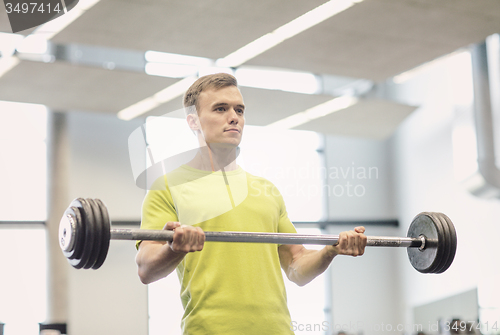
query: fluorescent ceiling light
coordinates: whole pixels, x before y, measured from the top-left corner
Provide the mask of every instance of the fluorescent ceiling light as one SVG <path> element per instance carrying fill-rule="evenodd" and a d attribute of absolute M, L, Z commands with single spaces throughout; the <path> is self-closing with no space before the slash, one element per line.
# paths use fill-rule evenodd
<path fill-rule="evenodd" d="M 266 89 L 279 90 L 298 93 L 311 94 L 317 94 L 320 90 L 320 84 L 318 78 L 314 74 L 306 72 L 259 68 L 255 67 L 241 67 L 235 70 L 235 75 L 238 80 L 238 84 L 242 86 Z"/>
<path fill-rule="evenodd" d="M 7 57 L 9 57 L 13 55 L 16 49 L 16 46 L 24 39 L 24 35 L 18 34 L 4 33 L 0 32 L 0 53 L 2 58 Z"/>
<path fill-rule="evenodd" d="M 207 74 L 221 72 L 232 72 L 229 68 L 237 67 L 260 54 L 282 42 L 314 26 L 364 0 L 331 0 L 328 2 L 319 6 L 286 24 L 246 45 L 223 58 L 216 61 L 215 68 L 210 66 L 199 66 L 198 76 L 202 76 Z M 129 120 L 149 111 L 158 106 L 147 102 L 151 98 L 146 98 L 144 103 L 140 102 L 117 113 L 119 118 L 125 120 Z M 167 64 L 180 55 L 171 54 L 161 55 L 152 51 L 146 53 L 145 57 L 151 60 L 164 59 Z M 129 109 L 137 105 L 142 106 L 141 108 L 134 108 L 131 113 Z M 169 101 L 181 95 L 182 91 L 175 97 L 169 97 Z M 156 101 L 152 96 L 151 100 Z"/>
<path fill-rule="evenodd" d="M 74 8 L 67 12 L 63 15 L 40 26 L 32 34 L 40 35 L 48 40 L 50 39 L 74 21 L 97 3 L 100 1 L 98 0 L 80 0 Z"/>
<path fill-rule="evenodd" d="M 0 78 L 6 73 L 16 66 L 20 61 L 17 57 L 13 56 L 15 52 L 17 46 L 24 38 L 24 36 L 19 34 L 0 33 L 0 51 L 1 55 L 0 60 Z"/>
<path fill-rule="evenodd" d="M 121 119 L 127 121 L 132 119 L 143 114 L 148 111 L 152 110 L 162 104 L 172 100 L 181 95 L 188 89 L 197 78 L 197 76 L 192 76 L 183 79 L 159 92 L 152 96 L 147 98 L 120 111 L 117 116 Z"/>
<path fill-rule="evenodd" d="M 397 84 L 401 84 L 411 79 L 428 71 L 439 64 L 448 60 L 458 55 L 463 53 L 465 51 L 457 51 L 435 59 L 431 61 L 418 66 L 393 77 L 393 82 Z"/>
<path fill-rule="evenodd" d="M 47 49 L 47 41 L 49 40 L 67 26 L 83 14 L 87 10 L 96 4 L 100 0 L 80 0 L 74 8 L 67 13 L 65 8 L 65 14 L 40 26 L 29 35 L 22 40 L 17 41 L 21 44 L 17 48 L 18 52 L 41 54 L 45 53 Z M 21 61 L 16 57 L 9 57 L 5 58 L 4 55 L 0 60 L 0 77 L 17 65 Z M 41 59 L 44 61 L 50 61 L 50 59 Z M 41 51 L 45 48 L 44 52 Z"/>
<path fill-rule="evenodd" d="M 209 66 L 211 67 L 204 67 L 199 69 L 198 76 L 200 77 L 212 74 L 221 73 L 227 73 L 233 75 L 234 75 L 234 70 L 231 68 L 219 67 L 213 66 Z"/>
<path fill-rule="evenodd" d="M 17 48 L 17 52 L 21 53 L 40 54 L 45 54 L 48 49 L 48 40 L 44 37 L 39 35 L 33 34 L 29 35 L 21 41 Z"/>
<path fill-rule="evenodd" d="M 155 100 L 154 97 L 149 97 L 136 103 L 122 110 L 118 114 L 118 118 L 125 120 L 129 120 L 134 118 L 144 113 L 144 111 L 152 110 L 161 104 Z"/>
<path fill-rule="evenodd" d="M 158 63 L 179 64 L 186 65 L 190 65 L 199 67 L 212 66 L 214 62 L 210 59 L 202 57 L 189 56 L 185 55 L 169 53 L 153 51 L 147 51 L 145 54 L 145 58 L 147 62 Z"/>
<path fill-rule="evenodd" d="M 188 76 L 192 76 L 198 74 L 198 67 L 190 65 L 175 64 L 159 63 L 147 63 L 145 66 L 145 72 L 149 75 L 161 76 L 165 77 L 176 78 L 184 78 Z"/>
<path fill-rule="evenodd" d="M 101 0 L 80 0 L 77 5 L 74 9 L 78 8 L 79 9 L 85 11 L 89 9 Z"/>
<path fill-rule="evenodd" d="M 259 55 L 286 40 L 318 24 L 347 9 L 351 7 L 356 3 L 363 1 L 361 0 L 354 1 L 352 0 L 332 0 L 319 6 L 286 24 L 246 45 L 227 56 L 221 59 L 217 60 L 216 65 L 227 67 L 236 67 Z"/>
<path fill-rule="evenodd" d="M 0 100 L 0 110 L 3 111 L 16 112 L 27 111 L 31 111 L 34 113 L 43 113 L 47 112 L 47 107 L 44 105 L 39 104 L 27 103 Z"/>
<path fill-rule="evenodd" d="M 323 117 L 338 111 L 349 107 L 357 103 L 358 99 L 352 96 L 341 96 L 306 110 L 302 112 L 297 113 L 268 125 L 267 127 L 271 128 L 284 129 L 290 129 L 306 123 L 318 118 Z"/>
<path fill-rule="evenodd" d="M 198 77 L 196 76 L 190 76 L 174 84 L 155 94 L 153 97 L 158 103 L 165 103 L 172 100 L 181 95 L 191 86 Z"/>

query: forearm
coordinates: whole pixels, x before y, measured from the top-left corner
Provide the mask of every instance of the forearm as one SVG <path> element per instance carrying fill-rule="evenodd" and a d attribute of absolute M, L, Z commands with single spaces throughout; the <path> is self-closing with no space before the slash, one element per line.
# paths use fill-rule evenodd
<path fill-rule="evenodd" d="M 151 283 L 165 277 L 175 270 L 175 269 L 185 256 L 185 253 L 179 252 L 181 253 L 175 252 L 170 248 L 168 244 L 145 242 L 140 247 L 136 257 L 136 262 L 138 266 L 138 272 L 141 282 L 145 284 Z"/>
<path fill-rule="evenodd" d="M 293 259 L 288 268 L 287 275 L 289 279 L 297 284 L 297 285 L 302 286 L 308 283 L 327 269 L 333 259 L 337 254 L 332 248 L 328 246 L 320 250 L 309 250 L 304 248 L 299 256 Z"/>

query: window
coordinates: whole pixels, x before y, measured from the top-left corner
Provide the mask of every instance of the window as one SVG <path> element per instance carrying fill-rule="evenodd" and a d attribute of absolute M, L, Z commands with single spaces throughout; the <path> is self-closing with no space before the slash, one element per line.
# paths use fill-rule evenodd
<path fill-rule="evenodd" d="M 324 172 L 322 155 L 319 151 L 322 145 L 321 137 L 316 133 L 308 131 L 286 130 L 281 131 L 271 130 L 264 127 L 245 126 L 244 134 L 241 146 L 241 154 L 238 158 L 238 164 L 244 168 L 249 173 L 266 178 L 275 184 L 284 198 L 290 220 L 295 221 L 319 221 L 325 217 L 323 194 Z"/>
<path fill-rule="evenodd" d="M 38 323 L 45 321 L 47 296 L 46 281 L 46 237 L 44 227 L 39 225 L 37 228 L 29 227 L 13 229 L 0 229 L 0 263 L 2 267 L 2 274 L 0 278 L 0 322 L 5 323 L 5 335 L 13 335 L 18 334 L 35 335 L 39 333 Z"/>
<path fill-rule="evenodd" d="M 42 221 L 46 220 L 47 160 L 46 138 L 47 134 L 47 112 L 44 106 L 29 104 L 24 104 L 0 101 L 0 204 L 0 221 Z"/>
<path fill-rule="evenodd" d="M 0 322 L 5 323 L 5 335 L 24 334 L 38 334 L 39 328 L 38 324 L 46 319 L 46 238 L 44 225 L 25 225 L 31 221 L 46 221 L 47 161 L 46 155 L 47 119 L 47 112 L 44 106 L 0 101 L 0 204 L 0 263 L 2 267 L 2 276 L 0 276 Z"/>

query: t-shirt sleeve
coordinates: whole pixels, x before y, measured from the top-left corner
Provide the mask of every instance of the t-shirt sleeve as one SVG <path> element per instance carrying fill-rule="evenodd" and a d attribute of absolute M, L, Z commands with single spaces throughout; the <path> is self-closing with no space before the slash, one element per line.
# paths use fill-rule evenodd
<path fill-rule="evenodd" d="M 161 230 L 168 221 L 178 222 L 178 218 L 172 197 L 168 188 L 165 190 L 149 190 L 144 199 L 142 206 L 141 225 L 141 229 Z M 137 240 L 136 247 L 142 242 Z"/>
<path fill-rule="evenodd" d="M 293 224 L 288 217 L 288 216 L 285 204 L 283 198 L 281 194 L 280 194 L 276 197 L 278 197 L 278 201 L 280 209 L 280 214 L 278 226 L 278 232 L 281 233 L 297 233 L 296 229 Z"/>

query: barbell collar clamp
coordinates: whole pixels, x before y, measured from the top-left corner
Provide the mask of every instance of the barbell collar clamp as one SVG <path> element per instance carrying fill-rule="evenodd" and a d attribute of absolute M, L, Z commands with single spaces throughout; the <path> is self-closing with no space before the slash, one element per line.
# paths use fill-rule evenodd
<path fill-rule="evenodd" d="M 59 243 L 62 250 L 66 251 L 70 251 L 74 247 L 75 241 L 75 237 L 76 225 L 74 216 L 69 214 L 63 216 L 60 221 L 59 228 Z"/>
<path fill-rule="evenodd" d="M 418 247 L 420 251 L 426 250 L 425 249 L 426 245 L 426 241 L 427 239 L 424 234 L 420 235 L 419 236 L 419 237 L 421 241 L 421 245 Z"/>

